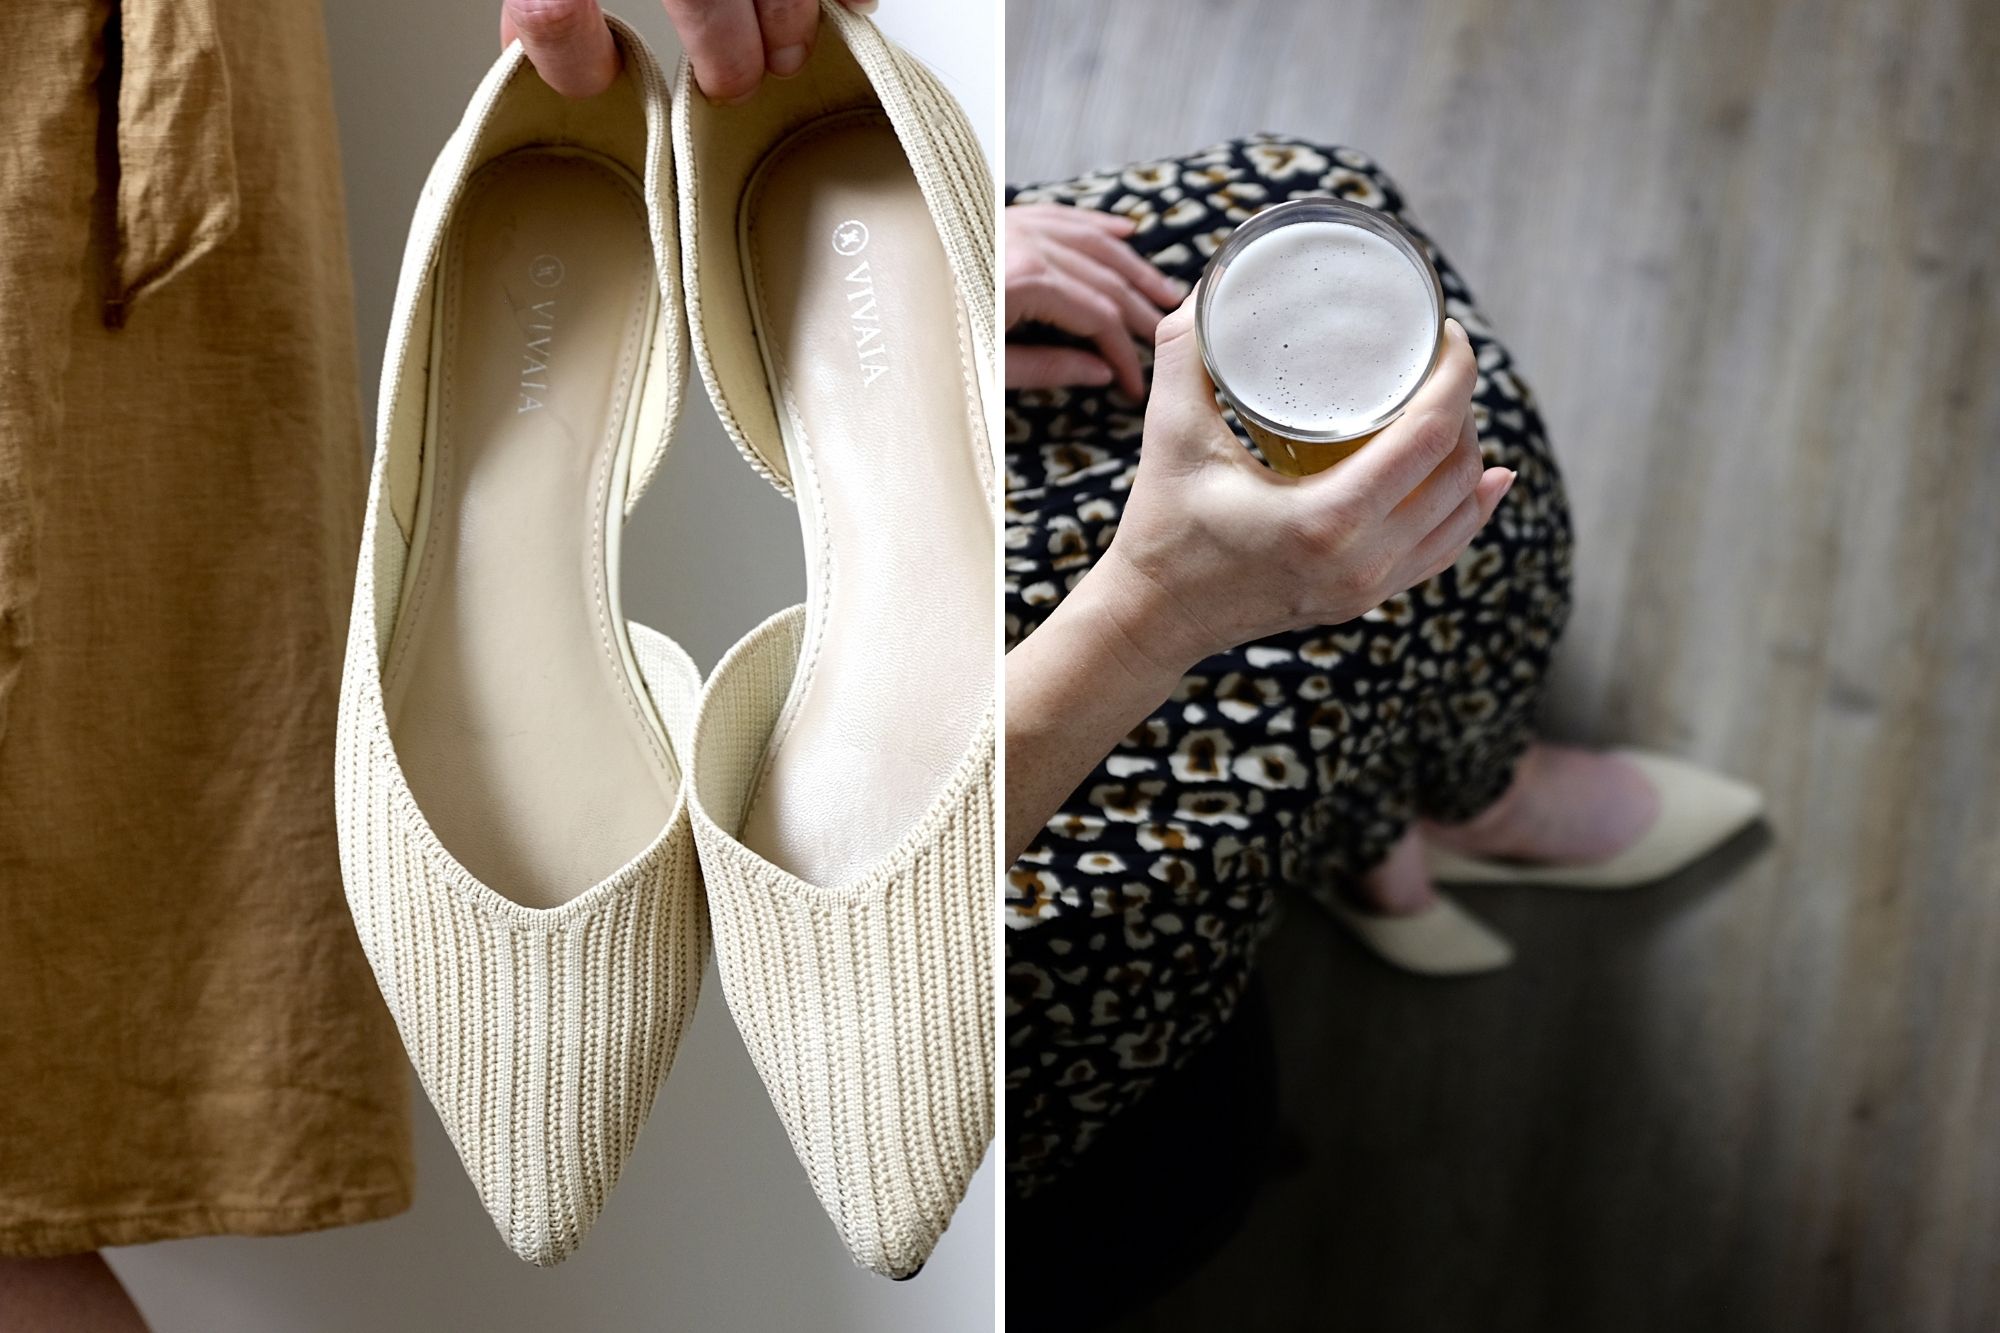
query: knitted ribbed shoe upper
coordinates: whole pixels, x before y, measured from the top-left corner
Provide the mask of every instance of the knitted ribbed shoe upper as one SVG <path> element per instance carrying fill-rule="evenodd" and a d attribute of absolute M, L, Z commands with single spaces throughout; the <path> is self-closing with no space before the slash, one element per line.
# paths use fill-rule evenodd
<path fill-rule="evenodd" d="M 712 675 L 696 725 L 690 769 L 692 817 L 703 866 L 720 974 L 732 1013 L 817 1194 L 857 1261 L 886 1276 L 907 1276 L 925 1261 L 964 1193 L 993 1133 L 994 728 L 990 717 L 931 810 L 878 866 L 849 885 L 819 886 L 801 881 L 746 848 L 733 835 L 793 680 L 804 616 L 797 608 L 772 618 L 736 646 Z"/>
<path fill-rule="evenodd" d="M 359 625 L 351 638 L 341 709 L 336 788 L 343 873 L 358 934 L 419 1076 L 484 1204 L 511 1250 L 530 1263 L 553 1264 L 568 1256 L 598 1216 L 648 1114 L 695 1004 L 706 951 L 706 924 L 686 807 L 680 805 L 656 842 L 618 873 L 557 909 L 524 909 L 468 875 L 436 841 L 401 776 L 385 720 L 370 647 Z M 645 685 L 677 734 L 700 688 L 693 665 L 672 642 L 636 624 L 629 628 Z"/>
<path fill-rule="evenodd" d="M 513 48 L 492 68 L 434 168 L 412 225 L 385 365 L 378 444 L 356 584 L 340 704 L 336 795 L 342 868 L 357 932 L 427 1093 L 503 1238 L 521 1258 L 544 1265 L 566 1258 L 596 1220 L 644 1122 L 694 1005 L 707 947 L 706 920 L 684 789 L 656 838 L 614 874 L 554 907 L 528 908 L 474 877 L 442 845 L 415 799 L 397 755 L 384 705 L 382 665 L 393 633 L 420 500 L 431 304 L 442 235 L 467 178 L 487 160 L 526 145 L 580 146 L 624 164 L 644 185 L 665 310 L 632 408 L 640 417 L 625 510 L 659 465 L 685 382 L 686 357 L 677 304 L 670 156 L 665 152 L 669 93 L 657 65 L 629 29 L 613 21 L 625 55 L 625 74 L 605 97 L 576 105 L 553 95 Z M 675 750 L 684 755 L 700 681 L 686 654 L 659 634 L 631 626 L 632 660 Z"/>

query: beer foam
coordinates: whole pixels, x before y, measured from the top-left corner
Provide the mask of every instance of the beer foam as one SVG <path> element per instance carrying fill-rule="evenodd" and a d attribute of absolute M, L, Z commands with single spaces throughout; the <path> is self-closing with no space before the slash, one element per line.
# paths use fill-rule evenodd
<path fill-rule="evenodd" d="M 1206 350 L 1233 397 L 1274 424 L 1307 433 L 1344 436 L 1361 433 L 1400 403 L 1416 386 L 1430 364 L 1436 336 L 1429 280 L 1392 241 L 1359 226 L 1311 219 L 1278 227 L 1249 241 L 1222 270 L 1205 319 Z"/>

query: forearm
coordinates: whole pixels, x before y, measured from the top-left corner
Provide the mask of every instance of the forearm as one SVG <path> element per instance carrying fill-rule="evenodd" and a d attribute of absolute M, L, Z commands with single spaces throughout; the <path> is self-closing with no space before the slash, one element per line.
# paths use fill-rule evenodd
<path fill-rule="evenodd" d="M 1084 578 L 1050 617 L 1006 657 L 1006 855 L 1011 865 L 1068 797 L 1120 740 L 1170 696 L 1186 668 L 1175 654 L 1139 641 L 1130 627 L 1145 622 L 1144 614 L 1134 615 L 1133 590 L 1111 569 L 1102 565 Z"/>

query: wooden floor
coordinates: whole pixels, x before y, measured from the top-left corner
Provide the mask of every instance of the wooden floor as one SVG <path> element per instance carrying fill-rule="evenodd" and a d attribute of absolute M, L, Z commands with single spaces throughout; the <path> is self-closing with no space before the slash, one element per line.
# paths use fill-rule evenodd
<path fill-rule="evenodd" d="M 1661 746 L 1753 778 L 1769 793 L 1772 831 L 1668 885 L 1617 899 L 1493 890 L 1470 899 L 1522 946 L 1520 966 L 1500 979 L 1443 986 L 1391 976 L 1310 911 L 1291 909 L 1268 953 L 1289 1119 L 1310 1145 L 1305 1172 L 1271 1186 L 1231 1247 L 1128 1329 L 1589 1330 L 1593 1333 L 2000 1330 L 2000 6 L 1991 1 L 1463 0 L 1008 0 L 1008 176 L 1018 182 L 1183 150 L 1261 127 L 1352 143 L 1381 158 L 1468 279 L 1537 387 L 1570 482 L 1580 536 L 1578 607 L 1551 693 L 1552 732 Z"/>

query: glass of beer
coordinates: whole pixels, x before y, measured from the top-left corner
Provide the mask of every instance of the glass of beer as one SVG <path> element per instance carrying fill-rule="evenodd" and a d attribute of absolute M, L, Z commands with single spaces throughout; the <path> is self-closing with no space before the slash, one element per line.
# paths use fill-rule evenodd
<path fill-rule="evenodd" d="M 1300 198 L 1274 205 L 1243 222 L 1212 258 L 1203 277 L 1196 313 L 1197 339 L 1212 382 L 1275 470 L 1294 476 L 1319 472 L 1346 457 L 1395 420 L 1432 371 L 1440 351 L 1445 310 L 1441 283 L 1420 242 L 1394 219 L 1377 210 L 1336 198 Z"/>

